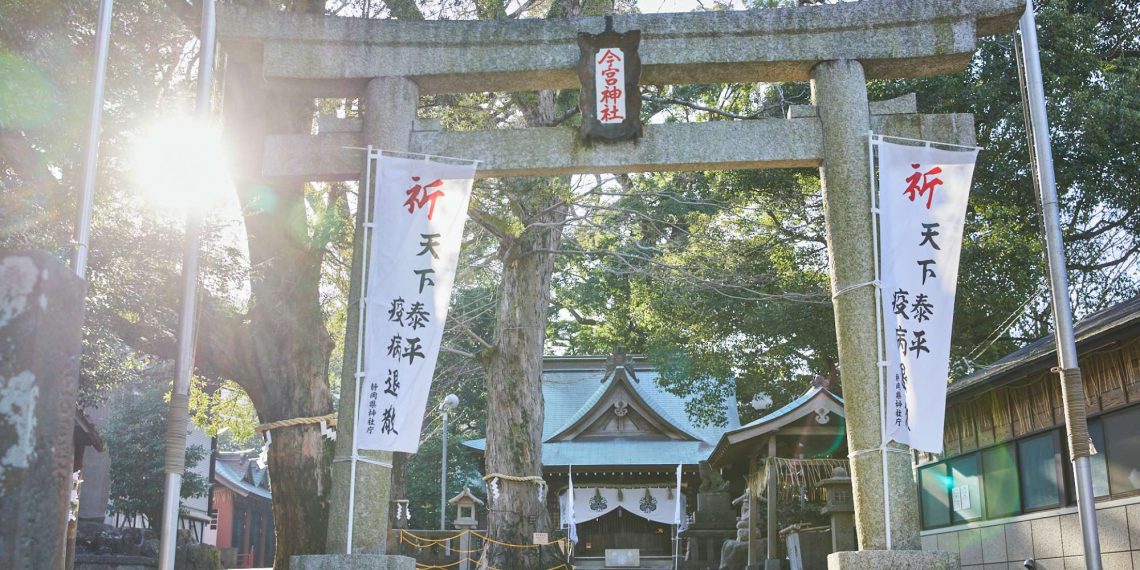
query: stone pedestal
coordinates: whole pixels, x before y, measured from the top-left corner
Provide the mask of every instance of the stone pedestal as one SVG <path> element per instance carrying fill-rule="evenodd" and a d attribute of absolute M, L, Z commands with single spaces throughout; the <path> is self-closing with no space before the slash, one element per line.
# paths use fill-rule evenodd
<path fill-rule="evenodd" d="M 293 556 L 290 560 L 290 569 L 295 570 L 415 570 L 415 559 L 403 556 L 359 554 L 349 555 L 345 554 L 331 555 L 313 555 Z"/>
<path fill-rule="evenodd" d="M 693 522 L 689 528 L 694 530 L 709 529 L 721 530 L 731 529 L 730 535 L 735 535 L 736 516 L 733 510 L 731 495 L 726 491 L 698 493 L 697 502 L 697 508 L 693 516 Z"/>
<path fill-rule="evenodd" d="M 719 567 L 720 561 L 721 548 L 725 541 L 730 540 L 735 536 L 735 529 L 711 530 L 695 530 L 691 527 L 683 532 L 682 538 L 687 541 L 687 549 L 688 555 L 686 559 L 680 563 L 680 569 L 685 570 L 704 570 L 710 567 Z"/>
<path fill-rule="evenodd" d="M 82 328 L 84 283 L 53 256 L 42 252 L 0 253 L 0 512 L 5 516 L 0 528 L 0 568 L 62 568 L 65 561 L 65 540 L 68 523 L 68 507 L 74 457 L 73 440 Z"/>
<path fill-rule="evenodd" d="M 911 550 L 865 550 L 854 552 L 836 552 L 828 556 L 828 570 L 876 570 L 887 568 L 894 570 L 956 570 L 960 568 L 958 556 L 948 552 Z"/>

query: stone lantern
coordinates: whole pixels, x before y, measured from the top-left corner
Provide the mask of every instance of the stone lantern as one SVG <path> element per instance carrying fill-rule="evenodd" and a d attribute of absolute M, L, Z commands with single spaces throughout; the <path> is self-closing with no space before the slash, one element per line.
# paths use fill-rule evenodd
<path fill-rule="evenodd" d="M 857 544 L 854 520 L 854 508 L 852 486 L 852 481 L 846 470 L 841 467 L 836 467 L 833 471 L 832 477 L 819 481 L 818 487 L 824 490 L 827 499 L 822 513 L 830 516 L 830 522 L 832 542 L 832 552 L 849 551 L 857 550 Z"/>
<path fill-rule="evenodd" d="M 456 517 L 453 522 L 454 527 L 461 530 L 466 529 L 474 529 L 478 527 L 478 522 L 476 514 L 476 505 L 483 506 L 484 502 L 473 495 L 469 488 L 465 487 L 460 493 L 448 500 L 448 503 L 456 506 Z"/>

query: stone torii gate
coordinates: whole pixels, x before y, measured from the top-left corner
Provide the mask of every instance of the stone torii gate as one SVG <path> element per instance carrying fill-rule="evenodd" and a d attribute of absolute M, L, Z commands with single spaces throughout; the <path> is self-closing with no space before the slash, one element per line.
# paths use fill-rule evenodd
<path fill-rule="evenodd" d="M 820 167 L 833 292 L 843 291 L 834 301 L 840 368 L 845 396 L 860 552 L 832 554 L 831 568 L 913 567 L 936 568 L 958 564 L 946 554 L 920 552 L 918 504 L 909 452 L 897 445 L 882 459 L 875 289 L 871 287 L 846 288 L 874 280 L 872 218 L 869 201 L 868 132 L 966 145 L 975 143 L 971 114 L 919 115 L 913 97 L 870 104 L 866 80 L 921 77 L 958 72 L 971 60 L 979 37 L 1011 32 L 1025 9 L 1025 0 L 866 0 L 822 6 L 707 13 L 613 16 L 616 30 L 641 29 L 642 84 L 811 81 L 813 105 L 793 108 L 787 118 L 646 126 L 642 140 L 582 147 L 573 128 L 558 127 L 460 132 L 416 129 L 418 97 L 428 94 L 577 88 L 577 32 L 602 30 L 602 17 L 555 20 L 455 21 L 367 20 L 270 12 L 228 7 L 219 8 L 218 31 L 230 64 L 256 70 L 257 84 L 231 85 L 251 101 L 283 92 L 314 97 L 362 98 L 364 119 L 322 123 L 317 134 L 281 135 L 270 126 L 241 136 L 261 153 L 248 158 L 244 167 L 268 179 L 318 181 L 360 179 L 361 156 L 343 147 L 365 147 L 479 159 L 479 177 L 541 176 L 679 170 Z M 376 492 L 357 494 L 353 552 L 382 554 L 386 540 L 390 468 L 360 462 L 356 485 Z M 346 463 L 336 463 L 327 552 L 344 552 L 349 471 Z M 339 430 L 337 457 L 351 455 L 351 429 Z M 337 424 L 353 426 L 353 405 L 341 405 Z M 890 547 L 885 510 L 884 476 L 890 488 Z M 354 381 L 345 381 L 340 395 L 353 402 Z"/>

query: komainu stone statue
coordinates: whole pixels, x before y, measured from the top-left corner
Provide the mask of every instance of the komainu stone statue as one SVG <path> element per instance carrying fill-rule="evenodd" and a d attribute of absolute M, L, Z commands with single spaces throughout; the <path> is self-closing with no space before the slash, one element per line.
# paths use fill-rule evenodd
<path fill-rule="evenodd" d="M 699 493 L 708 493 L 723 492 L 727 491 L 728 486 L 728 482 L 723 479 L 719 472 L 715 469 L 706 461 L 703 460 L 699 462 L 699 470 L 701 479 L 701 483 L 699 489 Z"/>

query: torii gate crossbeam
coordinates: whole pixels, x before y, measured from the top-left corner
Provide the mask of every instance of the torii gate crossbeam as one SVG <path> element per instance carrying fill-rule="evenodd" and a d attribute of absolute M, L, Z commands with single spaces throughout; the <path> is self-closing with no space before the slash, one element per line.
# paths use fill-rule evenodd
<path fill-rule="evenodd" d="M 615 28 L 642 30 L 642 83 L 651 84 L 811 81 L 814 106 L 785 120 L 728 121 L 698 125 L 649 125 L 640 142 L 590 148 L 578 144 L 571 128 L 478 132 L 415 131 L 418 98 L 425 94 L 577 88 L 577 32 L 603 29 L 601 17 L 562 20 L 444 21 L 415 22 L 310 16 L 227 7 L 219 11 L 219 35 L 229 59 L 226 96 L 237 95 L 237 112 L 227 111 L 227 125 L 250 145 L 241 166 L 248 178 L 322 180 L 356 178 L 360 162 L 341 147 L 371 145 L 383 149 L 486 158 L 485 175 L 558 175 L 574 172 L 626 172 L 650 170 L 819 166 L 821 173 L 841 375 L 845 393 L 860 552 L 832 554 L 831 568 L 955 567 L 957 558 L 918 551 L 918 508 L 909 453 L 902 447 L 879 448 L 881 438 L 877 320 L 874 281 L 872 217 L 868 195 L 870 177 L 867 136 L 872 127 L 887 134 L 969 145 L 974 141 L 972 118 L 967 115 L 918 115 L 912 108 L 879 115 L 867 100 L 866 80 L 931 76 L 961 71 L 975 52 L 978 38 L 1012 31 L 1026 8 L 1024 0 L 865 0 L 821 6 L 708 13 L 614 16 Z M 259 102 L 282 93 L 313 97 L 361 97 L 365 113 L 356 132 L 338 127 L 316 135 L 280 135 L 260 117 Z M 358 486 L 381 489 L 356 507 L 359 532 L 352 537 L 354 552 L 383 553 L 386 540 L 388 469 L 367 462 L 357 476 Z M 329 551 L 344 551 L 347 472 L 335 466 L 329 532 Z M 338 457 L 352 454 L 351 434 L 342 433 L 337 442 Z M 353 406 L 340 406 L 338 425 L 353 426 Z M 351 379 L 342 386 L 342 398 L 354 399 Z M 506 148 L 519 149 L 510 159 L 502 156 Z"/>

